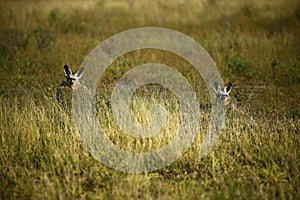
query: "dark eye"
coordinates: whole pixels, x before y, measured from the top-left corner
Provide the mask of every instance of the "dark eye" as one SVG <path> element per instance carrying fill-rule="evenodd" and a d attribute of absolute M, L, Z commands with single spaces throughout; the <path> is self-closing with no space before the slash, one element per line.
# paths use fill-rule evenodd
<path fill-rule="evenodd" d="M 67 81 L 68 83 L 73 84 L 75 81 L 75 79 L 71 78 L 70 77 Z"/>

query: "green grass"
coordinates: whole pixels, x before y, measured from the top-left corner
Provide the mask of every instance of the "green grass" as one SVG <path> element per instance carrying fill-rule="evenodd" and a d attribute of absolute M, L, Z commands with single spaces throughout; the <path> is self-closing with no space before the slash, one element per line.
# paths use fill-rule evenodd
<path fill-rule="evenodd" d="M 253 0 L 249 1 L 227 0 L 179 1 L 133 1 L 113 0 L 64 1 L 15 0 L 2 2 L 0 6 L 0 166 L 0 199 L 300 199 L 300 135 L 300 106 L 299 102 L 300 74 L 300 4 L 295 0 L 287 2 L 283 0 L 267 1 Z M 133 28 L 146 26 L 158 26 L 174 29 L 194 38 L 207 50 L 219 68 L 225 82 L 231 81 L 234 85 L 233 94 L 241 104 L 239 108 L 242 112 L 228 111 L 226 125 L 216 146 L 208 156 L 200 159 L 199 152 L 207 127 L 208 115 L 202 117 L 203 122 L 191 147 L 175 162 L 165 168 L 150 173 L 140 174 L 124 173 L 108 168 L 93 158 L 80 141 L 70 112 L 61 108 L 55 97 L 56 88 L 64 78 L 62 65 L 67 64 L 73 69 L 77 69 L 91 50 L 102 41 L 115 34 Z M 104 74 L 99 83 L 98 110 L 99 121 L 112 141 L 126 149 L 141 152 L 161 147 L 170 141 L 179 125 L 177 104 L 173 96 L 166 91 L 165 95 L 159 96 L 155 88 L 142 88 L 136 92 L 131 107 L 132 118 L 143 125 L 149 123 L 147 112 L 151 105 L 158 102 L 166 106 L 169 114 L 165 127 L 157 137 L 142 140 L 127 136 L 119 130 L 113 120 L 107 99 L 111 93 L 115 82 L 126 72 L 135 66 L 150 62 L 162 63 L 173 67 L 188 79 L 196 92 L 199 102 L 208 103 L 208 93 L 200 76 L 187 61 L 170 53 L 157 50 L 140 50 L 129 53 L 115 61 Z"/>

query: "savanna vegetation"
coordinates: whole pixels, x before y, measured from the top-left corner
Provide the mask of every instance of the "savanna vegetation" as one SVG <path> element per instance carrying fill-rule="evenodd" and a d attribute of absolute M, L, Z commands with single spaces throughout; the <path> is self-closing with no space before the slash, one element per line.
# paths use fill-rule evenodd
<path fill-rule="evenodd" d="M 34 0 L 2 0 L 0 6 L 0 190 L 0 199 L 300 199 L 300 93 L 300 3 L 296 0 L 251 0 L 247 1 L 237 0 L 176 0 L 172 1 L 104 0 L 54 0 L 50 1 Z M 55 97 L 56 88 L 64 78 L 63 69 L 64 64 L 68 64 L 73 70 L 77 69 L 91 50 L 102 41 L 109 37 L 126 30 L 146 26 L 163 27 L 179 31 L 193 38 L 203 46 L 215 61 L 225 82 L 231 81 L 234 86 L 232 94 L 239 102 L 238 111 L 228 110 L 224 128 L 217 144 L 211 153 L 203 158 L 199 158 L 199 150 L 206 131 L 209 114 L 205 113 L 201 116 L 203 120 L 193 143 L 180 159 L 165 168 L 148 173 L 136 174 L 121 172 L 107 167 L 93 157 L 82 144 L 77 134 L 72 115 L 68 109 L 63 109 Z M 115 143 L 126 149 L 143 152 L 153 148 L 160 148 L 173 138 L 179 125 L 178 107 L 173 95 L 154 86 L 144 87 L 138 90 L 132 100 L 131 111 L 133 119 L 140 124 L 150 123 L 147 114 L 150 107 L 157 102 L 165 106 L 169 113 L 164 130 L 153 139 L 131 138 L 119 131 L 112 117 L 110 105 L 108 101 L 115 83 L 125 72 L 140 64 L 152 62 L 163 63 L 176 69 L 188 79 L 195 90 L 200 104 L 209 102 L 207 89 L 199 74 L 187 61 L 172 53 L 150 49 L 145 49 L 129 53 L 116 60 L 107 70 L 99 81 L 97 105 L 99 121 L 109 138 Z"/>

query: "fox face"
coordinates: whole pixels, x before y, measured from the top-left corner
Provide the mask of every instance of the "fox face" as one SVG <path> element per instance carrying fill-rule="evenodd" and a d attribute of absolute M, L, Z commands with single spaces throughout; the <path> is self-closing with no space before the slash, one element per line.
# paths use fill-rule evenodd
<path fill-rule="evenodd" d="M 79 79 L 80 79 L 83 74 L 84 70 L 84 69 L 82 66 L 80 69 L 74 73 L 72 73 L 71 69 L 66 65 L 64 65 L 64 71 L 66 79 L 66 81 L 65 81 L 60 85 L 62 86 L 66 86 L 72 88 L 77 84 Z"/>
<path fill-rule="evenodd" d="M 61 83 L 59 88 L 57 90 L 57 95 L 56 93 L 57 100 L 64 108 L 68 108 L 66 107 L 70 106 L 73 92 L 73 90 L 76 85 L 80 85 L 79 80 L 82 76 L 84 71 L 84 68 L 82 67 L 77 71 L 73 73 L 70 68 L 66 65 L 64 65 L 64 72 L 66 79 L 66 80 Z"/>
<path fill-rule="evenodd" d="M 236 109 L 237 102 L 235 98 L 230 96 L 230 93 L 232 89 L 232 85 L 233 84 L 229 83 L 223 87 L 218 84 L 219 83 L 214 83 L 214 85 L 213 85 L 216 96 L 216 105 L 221 106 L 225 106 L 233 108 L 231 109 Z M 206 110 L 210 109 L 212 105 L 210 104 L 200 104 L 200 109 L 205 110 Z"/>
<path fill-rule="evenodd" d="M 221 87 L 218 83 L 214 83 L 214 90 L 216 94 L 216 100 L 217 105 L 221 105 L 228 106 L 235 110 L 237 105 L 237 102 L 235 98 L 230 96 L 230 93 L 232 89 L 232 85 L 233 84 L 229 83 L 223 87 Z"/>

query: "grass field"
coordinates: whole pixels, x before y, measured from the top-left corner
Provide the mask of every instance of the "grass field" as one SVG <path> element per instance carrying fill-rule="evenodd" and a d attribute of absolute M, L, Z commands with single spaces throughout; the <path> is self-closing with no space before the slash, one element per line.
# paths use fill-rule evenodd
<path fill-rule="evenodd" d="M 50 1 L 34 0 L 2 0 L 0 6 L 0 189 L 0 199 L 300 199 L 300 193 L 300 32 L 300 3 L 296 0 L 252 0 L 248 1 L 236 0 L 176 0 L 172 1 L 104 0 L 54 0 Z M 232 93 L 240 103 L 239 112 L 228 109 L 225 127 L 216 146 L 208 156 L 200 159 L 199 154 L 202 139 L 207 129 L 208 115 L 203 115 L 203 122 L 191 147 L 175 162 L 165 168 L 149 173 L 139 174 L 125 173 L 108 168 L 92 157 L 82 144 L 77 134 L 72 115 L 58 104 L 55 97 L 56 88 L 64 78 L 63 69 L 64 64 L 68 64 L 73 70 L 77 69 L 91 50 L 103 40 L 125 30 L 146 26 L 155 26 L 169 28 L 183 33 L 193 38 L 203 46 L 212 57 L 219 69 L 225 82 L 231 81 L 234 86 Z M 156 137 L 152 139 L 131 138 L 119 131 L 112 118 L 110 107 L 106 100 L 111 94 L 113 85 L 125 72 L 140 64 L 151 62 L 163 63 L 176 69 L 188 79 L 196 92 L 198 101 L 202 103 L 208 103 L 208 94 L 202 79 L 188 62 L 178 56 L 164 51 L 147 49 L 131 52 L 116 60 L 108 69 L 101 78 L 98 89 L 99 94 L 98 111 L 99 120 L 110 140 L 126 149 L 140 152 L 162 147 L 173 138 L 179 123 L 178 113 L 174 97 L 166 91 L 162 98 L 157 93 L 151 94 L 147 88 L 140 88 L 135 95 L 144 99 L 133 99 L 131 112 L 134 119 L 141 124 L 148 124 L 147 112 L 153 103 L 158 102 L 165 106 L 169 113 L 164 130 Z"/>

